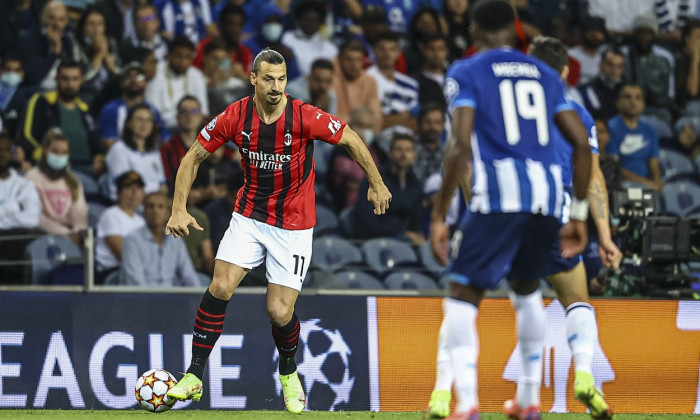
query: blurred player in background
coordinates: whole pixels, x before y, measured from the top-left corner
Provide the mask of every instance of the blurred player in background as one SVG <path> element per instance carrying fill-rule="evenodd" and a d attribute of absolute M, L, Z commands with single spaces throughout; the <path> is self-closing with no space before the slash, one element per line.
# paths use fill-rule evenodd
<path fill-rule="evenodd" d="M 586 246 L 587 190 L 590 177 L 591 157 L 586 131 L 572 106 L 565 98 L 559 75 L 541 62 L 512 50 L 516 37 L 514 29 L 515 12 L 509 2 L 501 0 L 481 0 L 472 10 L 471 20 L 474 38 L 484 51 L 468 60 L 459 60 L 449 68 L 444 90 L 452 121 L 452 138 L 445 157 L 445 179 L 437 195 L 431 218 L 431 235 L 433 250 L 438 260 L 446 264 L 448 257 L 448 229 L 444 221 L 453 192 L 468 170 L 473 174 L 471 203 L 453 237 L 452 250 L 453 261 L 447 270 L 450 280 L 448 295 L 444 302 L 444 332 L 455 378 L 458 401 L 457 410 L 449 419 L 479 420 L 476 373 L 478 339 L 475 323 L 478 307 L 487 289 L 494 289 L 502 278 L 508 279 L 512 288 L 522 360 L 522 372 L 518 381 L 516 398 L 518 418 L 540 419 L 539 411 L 545 320 L 545 313 L 538 280 L 547 274 L 546 265 L 552 248 L 561 246 L 562 254 L 568 257 L 579 254 Z M 564 193 L 563 169 L 557 151 L 564 141 L 555 131 L 555 124 L 573 147 L 573 188 L 575 196 L 571 208 L 570 222 L 563 227 L 560 222 Z"/>
<path fill-rule="evenodd" d="M 603 399 L 601 391 L 595 387 L 592 372 L 592 361 L 597 338 L 597 326 L 592 306 L 588 302 L 587 278 L 581 255 L 563 259 L 558 247 L 552 249 L 548 266 L 548 272 L 553 274 L 547 278 L 554 287 L 561 303 L 566 310 L 567 336 L 574 360 L 575 372 L 574 393 L 588 408 L 593 419 L 607 419 L 612 417 L 612 412 Z M 605 180 L 598 163 L 598 145 L 595 122 L 590 114 L 582 107 L 574 102 L 570 101 L 587 129 L 589 145 L 592 153 L 591 179 L 588 191 L 588 200 L 592 204 L 590 208 L 598 232 L 600 257 L 605 266 L 615 268 L 619 266 L 622 254 L 612 240 L 610 231 L 608 197 Z M 440 331 L 436 385 L 429 404 L 428 413 L 430 418 L 443 418 L 448 416 L 453 376 L 450 359 L 444 343 L 444 325 Z M 539 36 L 534 39 L 530 47 L 530 54 L 557 70 L 564 81 L 568 75 L 568 54 L 565 46 L 555 38 Z M 563 162 L 570 162 L 572 149 L 564 143 L 558 151 Z M 564 184 L 571 187 L 571 170 L 562 163 Z M 509 402 L 509 414 L 517 415 L 519 407 Z M 562 223 L 568 222 L 568 208 L 562 212 Z M 570 197 L 567 191 L 565 201 L 566 205 Z"/>
<path fill-rule="evenodd" d="M 299 338 L 300 326 L 294 307 L 311 259 L 313 228 L 316 222 L 314 182 L 313 139 L 343 146 L 364 171 L 369 181 L 368 199 L 374 206 L 375 215 L 383 215 L 390 205 L 391 197 L 362 139 L 341 120 L 313 106 L 283 94 L 287 80 L 286 62 L 277 51 L 265 49 L 255 58 L 250 78 L 255 90 L 253 95 L 233 103 L 201 130 L 196 141 L 181 162 L 176 178 L 172 214 L 165 231 L 176 236 L 188 235 L 190 226 L 198 230 L 202 229 L 186 209 L 187 198 L 200 163 L 226 142 L 233 141 L 241 152 L 245 183 L 239 191 L 231 221 L 218 249 L 212 282 L 202 299 L 194 324 L 191 364 L 185 376 L 167 394 L 175 399 L 199 401 L 202 395 L 202 377 L 208 357 L 223 329 L 226 307 L 235 290 L 247 273 L 266 259 L 268 285 L 266 307 L 272 326 L 272 335 L 280 355 L 279 370 L 285 405 L 289 412 L 300 413 L 305 409 L 305 394 L 298 376 L 295 358 Z"/>

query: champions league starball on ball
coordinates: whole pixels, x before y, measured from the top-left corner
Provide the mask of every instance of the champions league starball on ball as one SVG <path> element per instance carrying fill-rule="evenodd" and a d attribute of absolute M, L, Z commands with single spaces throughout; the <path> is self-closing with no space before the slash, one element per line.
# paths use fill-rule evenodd
<path fill-rule="evenodd" d="M 157 413 L 167 411 L 178 401 L 166 395 L 169 389 L 173 387 L 177 382 L 174 376 L 166 370 L 160 369 L 151 369 L 140 376 L 136 383 L 135 390 L 136 399 L 140 407 L 147 411 Z"/>

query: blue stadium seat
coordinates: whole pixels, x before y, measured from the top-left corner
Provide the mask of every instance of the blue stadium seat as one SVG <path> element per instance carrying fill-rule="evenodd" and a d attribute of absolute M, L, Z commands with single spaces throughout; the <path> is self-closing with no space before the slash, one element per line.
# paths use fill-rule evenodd
<path fill-rule="evenodd" d="M 30 284 L 46 284 L 50 273 L 54 270 L 62 266 L 82 259 L 82 251 L 77 245 L 65 237 L 57 235 L 46 235 L 38 238 L 31 242 L 25 250 L 26 258 L 32 262 L 28 271 Z M 85 278 L 77 276 L 78 278 L 70 279 L 65 283 L 78 284 L 82 284 Z"/>
<path fill-rule="evenodd" d="M 700 207 L 700 186 L 696 183 L 692 181 L 682 180 L 666 184 L 661 192 L 661 203 L 665 213 L 681 216 L 685 216 L 693 212 L 696 208 Z"/>
<path fill-rule="evenodd" d="M 418 253 L 420 257 L 422 265 L 430 272 L 434 274 L 438 275 L 443 272 L 446 267 L 438 262 L 433 255 L 430 242 L 428 240 L 418 248 Z"/>
<path fill-rule="evenodd" d="M 316 225 L 314 229 L 314 236 L 318 237 L 329 234 L 333 234 L 337 233 L 339 225 L 338 219 L 334 212 L 330 209 L 322 205 L 316 204 Z"/>
<path fill-rule="evenodd" d="M 78 171 L 73 171 L 73 174 L 78 178 L 81 183 L 83 187 L 84 192 L 86 196 L 95 195 L 99 195 L 100 193 L 99 187 L 96 181 L 90 176 L 82 172 Z"/>
<path fill-rule="evenodd" d="M 376 238 L 365 242 L 361 247 L 367 263 L 377 274 L 383 275 L 389 271 L 402 266 L 407 266 L 418 265 L 418 259 L 413 249 L 408 243 L 393 239 L 387 238 Z"/>
<path fill-rule="evenodd" d="M 659 154 L 659 164 L 661 168 L 662 178 L 665 182 L 669 180 L 673 177 L 684 174 L 694 174 L 696 171 L 693 163 L 686 156 L 679 152 L 668 149 L 660 149 Z"/>
<path fill-rule="evenodd" d="M 424 274 L 414 271 L 402 271 L 393 273 L 387 277 L 384 281 L 385 284 L 388 289 L 436 289 L 440 288 L 431 278 Z"/>
<path fill-rule="evenodd" d="M 103 204 L 99 202 L 89 201 L 87 202 L 88 210 L 88 225 L 94 229 L 95 229 L 102 214 L 108 207 Z"/>
<path fill-rule="evenodd" d="M 311 267 L 331 273 L 349 265 L 354 264 L 358 265 L 363 263 L 363 259 L 361 251 L 356 247 L 346 240 L 338 237 L 331 236 L 314 239 L 311 263 Z"/>
<path fill-rule="evenodd" d="M 352 289 L 359 289 L 380 290 L 385 288 L 381 281 L 367 273 L 360 271 L 342 271 L 344 272 L 339 272 L 334 275 L 334 280 L 345 288 Z"/>

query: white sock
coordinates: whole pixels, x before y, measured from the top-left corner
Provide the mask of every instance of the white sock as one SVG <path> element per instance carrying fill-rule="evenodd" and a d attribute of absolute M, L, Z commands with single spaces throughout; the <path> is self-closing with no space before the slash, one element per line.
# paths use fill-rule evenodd
<path fill-rule="evenodd" d="M 444 318 L 439 331 L 438 344 L 436 374 L 435 391 L 451 391 L 454 379 L 454 375 L 452 363 L 448 349 L 447 342 L 447 323 L 446 318 Z"/>
<path fill-rule="evenodd" d="M 598 335 L 597 325 L 593 308 L 589 303 L 581 302 L 576 302 L 566 308 L 567 334 L 567 338 L 574 360 L 575 371 L 582 371 L 592 374 L 592 362 L 596 343 Z"/>
<path fill-rule="evenodd" d="M 466 302 L 450 298 L 445 298 L 444 303 L 446 337 L 449 354 L 452 361 L 453 371 L 458 399 L 457 412 L 468 412 L 478 405 L 476 364 L 478 356 L 479 345 L 475 322 L 478 310 L 476 306 Z"/>
<path fill-rule="evenodd" d="M 518 406 L 524 409 L 532 405 L 540 405 L 540 389 L 542 377 L 542 359 L 545 334 L 546 317 L 540 289 L 529 295 L 522 295 L 512 294 L 511 299 L 516 311 L 517 328 L 522 360 L 522 370 L 518 381 L 516 397 Z"/>

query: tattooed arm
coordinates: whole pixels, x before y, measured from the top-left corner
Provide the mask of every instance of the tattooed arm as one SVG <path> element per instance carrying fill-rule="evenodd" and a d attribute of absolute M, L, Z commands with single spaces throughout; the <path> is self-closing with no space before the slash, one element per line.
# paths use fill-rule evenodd
<path fill-rule="evenodd" d="M 198 230 L 203 230 L 192 216 L 186 211 L 187 198 L 198 171 L 199 165 L 211 154 L 196 140 L 181 162 L 176 177 L 172 213 L 170 218 L 166 227 L 166 234 L 172 233 L 174 237 L 185 236 L 189 234 L 188 226 L 192 226 Z"/>
<path fill-rule="evenodd" d="M 599 240 L 599 253 L 604 265 L 609 267 L 618 268 L 622 255 L 620 251 L 612 240 L 609 222 L 609 213 L 608 192 L 606 186 L 605 179 L 599 166 L 599 157 L 593 154 L 591 169 L 591 179 L 588 191 L 588 199 L 592 215 L 597 229 Z"/>

